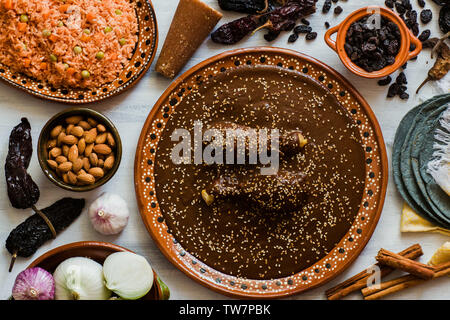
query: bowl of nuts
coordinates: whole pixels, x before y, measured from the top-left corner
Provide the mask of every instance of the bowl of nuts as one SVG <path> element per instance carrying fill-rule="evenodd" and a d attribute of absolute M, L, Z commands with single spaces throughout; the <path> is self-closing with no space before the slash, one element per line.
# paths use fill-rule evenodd
<path fill-rule="evenodd" d="M 352 13 L 338 25 L 329 29 L 325 34 L 324 38 L 327 45 L 335 51 L 344 65 L 352 72 L 360 76 L 367 78 L 377 78 L 384 77 L 392 73 L 401 67 L 409 60 L 418 55 L 422 48 L 421 42 L 408 28 L 402 18 L 392 11 L 388 9 L 378 6 L 369 6 L 357 10 Z M 336 41 L 330 37 L 337 32 Z"/>
<path fill-rule="evenodd" d="M 120 164 L 122 152 L 121 140 L 118 131 L 110 120 L 102 114 L 94 110 L 86 108 L 70 108 L 55 115 L 46 123 L 41 132 L 38 143 L 38 156 L 40 165 L 46 176 L 55 184 L 67 190 L 79 192 L 90 191 L 104 184 L 112 178 Z"/>

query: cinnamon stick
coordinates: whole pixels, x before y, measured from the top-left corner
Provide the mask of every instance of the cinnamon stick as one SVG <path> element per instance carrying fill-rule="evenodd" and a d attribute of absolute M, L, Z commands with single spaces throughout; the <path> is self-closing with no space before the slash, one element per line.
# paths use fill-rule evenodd
<path fill-rule="evenodd" d="M 367 286 L 367 280 L 371 275 L 366 269 L 352 277 L 341 283 L 329 289 L 325 292 L 327 299 L 331 300 L 335 300 L 340 299 L 355 291 L 359 290 Z M 409 259 L 415 259 L 419 257 L 423 254 L 420 244 L 415 244 L 398 253 L 400 255 L 405 257 Z M 378 263 L 374 265 L 376 265 L 380 268 L 381 278 L 389 274 L 395 270 L 387 266 L 381 265 Z"/>
<path fill-rule="evenodd" d="M 381 249 L 375 259 L 381 264 L 386 265 L 392 268 L 401 270 L 409 273 L 423 279 L 429 279 L 433 278 L 434 274 L 434 267 L 412 260 L 405 257 L 389 251 L 384 249 Z"/>
<path fill-rule="evenodd" d="M 361 291 L 363 295 L 365 300 L 374 300 L 382 298 L 388 295 L 425 282 L 428 281 L 413 275 L 406 275 L 383 283 L 377 288 L 374 286 L 366 288 Z M 448 275 L 450 275 L 450 261 L 439 265 L 435 267 L 435 272 L 433 278 L 434 279 Z"/>

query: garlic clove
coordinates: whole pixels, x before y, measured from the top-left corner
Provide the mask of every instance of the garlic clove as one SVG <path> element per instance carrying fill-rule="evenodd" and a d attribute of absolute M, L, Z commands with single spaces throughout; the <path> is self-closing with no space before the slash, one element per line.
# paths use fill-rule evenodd
<path fill-rule="evenodd" d="M 103 265 L 103 272 L 106 283 L 106 287 L 122 298 L 130 300 L 136 300 L 146 295 L 152 289 L 154 277 L 152 268 L 145 258 L 136 254 L 128 252 L 120 252 L 111 254 L 107 257 Z"/>
<path fill-rule="evenodd" d="M 92 203 L 89 208 L 88 213 L 90 220 L 95 230 L 102 234 L 111 235 L 120 233 L 127 225 L 129 217 L 129 212 L 127 204 L 120 196 L 110 193 L 104 193 Z"/>
<path fill-rule="evenodd" d="M 12 295 L 15 300 L 53 300 L 55 292 L 55 282 L 52 275 L 44 269 L 37 267 L 21 271 L 16 278 L 12 291 Z"/>

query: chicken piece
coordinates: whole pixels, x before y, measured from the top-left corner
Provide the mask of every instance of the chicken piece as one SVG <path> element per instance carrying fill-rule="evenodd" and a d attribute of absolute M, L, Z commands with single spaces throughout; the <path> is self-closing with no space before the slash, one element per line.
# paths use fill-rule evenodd
<path fill-rule="evenodd" d="M 278 212 L 291 212 L 300 209 L 304 204 L 307 198 L 306 185 L 306 174 L 301 172 L 293 173 L 286 171 L 280 171 L 275 175 L 254 175 L 246 177 L 229 176 L 217 178 L 201 192 L 202 196 L 207 205 L 211 205 L 215 199 L 225 199 L 229 198 L 240 199 L 252 204 L 265 211 Z"/>
<path fill-rule="evenodd" d="M 233 148 L 234 153 L 237 149 L 237 140 L 245 141 L 245 154 L 248 155 L 250 150 L 255 150 L 259 153 L 261 150 L 258 149 L 262 146 L 258 146 L 259 137 L 258 130 L 247 126 L 228 121 L 218 121 L 210 124 L 208 129 L 218 129 L 223 137 L 227 137 L 227 131 L 235 131 L 235 136 Z M 285 155 L 294 155 L 300 153 L 303 148 L 308 142 L 308 141 L 303 135 L 301 131 L 295 130 L 280 132 L 279 143 L 279 151 Z M 267 143 L 267 151 L 271 150 L 270 130 L 266 133 L 268 134 Z M 226 138 L 222 142 L 222 146 L 225 151 L 226 148 Z M 211 143 L 214 144 L 219 142 L 213 140 Z M 251 136 L 253 132 L 253 139 L 249 139 Z"/>

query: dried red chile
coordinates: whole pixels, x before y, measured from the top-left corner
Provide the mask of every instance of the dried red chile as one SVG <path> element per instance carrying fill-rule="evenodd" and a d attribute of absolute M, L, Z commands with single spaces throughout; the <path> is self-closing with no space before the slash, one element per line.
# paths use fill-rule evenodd
<path fill-rule="evenodd" d="M 440 9 L 439 15 L 439 19 L 438 21 L 439 27 L 443 33 L 448 34 L 446 33 L 450 32 L 450 3 L 448 3 Z"/>
<path fill-rule="evenodd" d="M 53 235 L 50 229 L 44 220 L 36 213 L 28 218 L 11 231 L 6 241 L 6 249 L 14 256 L 28 257 L 35 253 L 39 247 L 47 241 L 53 238 Z M 85 203 L 84 199 L 63 198 L 47 208 L 41 210 L 51 222 L 57 233 L 59 233 L 71 224 L 81 213 L 84 207 Z"/>
<path fill-rule="evenodd" d="M 344 48 L 351 61 L 368 72 L 378 71 L 389 65 L 393 64 L 400 47 L 401 40 L 400 31 L 396 24 L 381 16 L 380 23 L 380 28 L 377 29 L 367 23 L 369 17 L 365 17 L 353 23 L 352 23 L 347 32 Z"/>
<path fill-rule="evenodd" d="M 38 187 L 27 172 L 28 167 L 30 162 L 33 150 L 32 146 L 31 129 L 30 124 L 26 118 L 22 118 L 20 124 L 13 128 L 9 138 L 9 148 L 5 164 L 5 172 L 8 196 L 13 207 L 20 209 L 24 209 L 32 207 L 39 200 L 40 192 Z"/>
<path fill-rule="evenodd" d="M 233 21 L 223 25 L 211 34 L 211 38 L 214 42 L 224 44 L 233 44 L 238 42 L 244 38 L 247 35 L 259 28 L 268 28 L 268 33 L 264 36 L 266 40 L 271 41 L 275 39 L 282 31 L 292 30 L 294 27 L 297 20 L 304 16 L 315 12 L 315 4 L 317 0 L 289 0 L 286 4 L 271 11 L 260 15 L 251 15 Z"/>
<path fill-rule="evenodd" d="M 220 7 L 222 10 L 233 11 L 250 14 L 255 14 L 261 12 L 266 9 L 266 0 L 219 0 L 218 2 Z M 269 0 L 269 5 L 268 10 L 273 10 L 273 4 Z"/>

